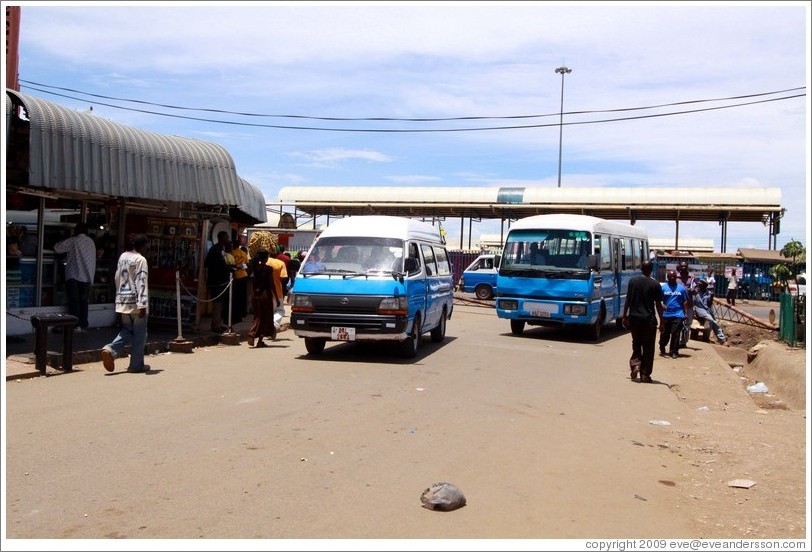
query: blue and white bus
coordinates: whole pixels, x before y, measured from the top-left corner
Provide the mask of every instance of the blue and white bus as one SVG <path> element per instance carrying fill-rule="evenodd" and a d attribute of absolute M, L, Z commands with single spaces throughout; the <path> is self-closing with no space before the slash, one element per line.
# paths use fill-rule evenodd
<path fill-rule="evenodd" d="M 496 310 L 499 318 L 509 319 L 512 333 L 521 334 L 526 326 L 554 326 L 579 325 L 587 329 L 591 337 L 597 341 L 603 326 L 615 321 L 619 326 L 629 279 L 640 274 L 643 261 L 650 259 L 647 232 L 635 226 L 584 215 L 553 214 L 532 216 L 517 221 L 509 229 L 497 278 Z"/>

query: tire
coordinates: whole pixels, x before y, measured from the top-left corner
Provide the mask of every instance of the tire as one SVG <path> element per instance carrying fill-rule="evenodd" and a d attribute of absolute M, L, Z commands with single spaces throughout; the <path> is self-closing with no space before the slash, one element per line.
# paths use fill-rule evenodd
<path fill-rule="evenodd" d="M 437 326 L 431 330 L 430 334 L 432 342 L 438 343 L 443 341 L 445 336 L 446 330 L 446 324 L 447 316 L 445 308 L 444 308 L 440 319 Z"/>
<path fill-rule="evenodd" d="M 602 305 L 599 314 L 594 324 L 590 327 L 589 334 L 590 338 L 594 341 L 598 341 L 602 333 L 603 321 L 605 317 L 605 310 Z"/>
<path fill-rule="evenodd" d="M 474 292 L 476 297 L 481 300 L 487 300 L 493 298 L 493 291 L 491 287 L 485 284 L 481 284 L 476 287 Z"/>
<path fill-rule="evenodd" d="M 326 339 L 320 338 L 305 338 L 305 343 L 306 349 L 310 355 L 316 356 L 321 354 L 324 350 L 326 342 Z"/>
<path fill-rule="evenodd" d="M 525 326 L 525 322 L 521 320 L 511 320 L 510 322 L 511 328 L 511 332 L 515 335 L 521 335 L 523 332 Z"/>
<path fill-rule="evenodd" d="M 405 341 L 401 342 L 400 347 L 401 353 L 404 358 L 416 358 L 418 350 L 420 346 L 422 334 L 422 323 L 419 313 L 415 317 L 413 324 L 412 333 Z"/>

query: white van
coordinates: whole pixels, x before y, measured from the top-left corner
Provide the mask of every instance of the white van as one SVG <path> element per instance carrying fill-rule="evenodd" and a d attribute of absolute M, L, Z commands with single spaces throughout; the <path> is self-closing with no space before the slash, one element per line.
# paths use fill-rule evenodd
<path fill-rule="evenodd" d="M 423 333 L 430 332 L 432 341 L 439 342 L 445 338 L 446 324 L 453 311 L 453 280 L 451 266 L 444 242 L 437 229 L 427 223 L 407 218 L 388 216 L 355 216 L 337 220 L 322 231 L 309 250 L 292 289 L 290 321 L 295 335 L 304 338 L 308 354 L 321 355 L 327 341 L 396 341 L 403 356 L 410 358 L 416 357 Z"/>

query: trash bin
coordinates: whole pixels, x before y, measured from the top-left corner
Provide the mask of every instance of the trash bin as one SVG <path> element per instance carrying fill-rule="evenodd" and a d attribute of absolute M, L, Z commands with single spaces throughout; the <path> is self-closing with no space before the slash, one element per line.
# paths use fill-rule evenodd
<path fill-rule="evenodd" d="M 31 316 L 31 323 L 35 331 L 35 349 L 36 369 L 45 376 L 47 363 L 47 337 L 49 328 L 56 327 L 62 328 L 63 340 L 62 360 L 61 369 L 65 371 L 72 371 L 73 343 L 73 331 L 78 323 L 78 317 L 64 314 L 36 314 Z"/>

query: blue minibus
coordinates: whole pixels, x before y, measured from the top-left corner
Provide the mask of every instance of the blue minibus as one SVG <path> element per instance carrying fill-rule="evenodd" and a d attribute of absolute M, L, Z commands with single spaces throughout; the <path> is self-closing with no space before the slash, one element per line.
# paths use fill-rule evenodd
<path fill-rule="evenodd" d="M 459 284 L 459 289 L 464 292 L 469 293 L 474 293 L 478 299 L 485 300 L 492 299 L 497 288 L 496 281 L 500 255 L 492 254 L 483 254 L 478 257 L 463 271 Z"/>
<path fill-rule="evenodd" d="M 629 279 L 640 274 L 642 262 L 649 259 L 648 235 L 645 230 L 635 226 L 584 215 L 552 214 L 531 216 L 517 221 L 511 226 L 507 235 L 497 277 L 497 294 L 495 306 L 499 318 L 509 319 L 512 333 L 521 334 L 526 326 L 581 326 L 596 340 L 600 337 L 602 327 L 614 321 L 619 327 Z"/>
<path fill-rule="evenodd" d="M 444 341 L 447 320 L 452 316 L 454 287 L 451 265 L 444 241 L 438 229 L 427 223 L 413 219 L 391 216 L 354 216 L 336 220 L 320 233 L 312 244 L 300 269 L 291 292 L 291 327 L 297 337 L 303 338 L 309 355 L 321 355 L 328 341 L 396 341 L 401 354 L 409 359 L 416 356 L 424 333 L 430 332 L 432 342 Z"/>

